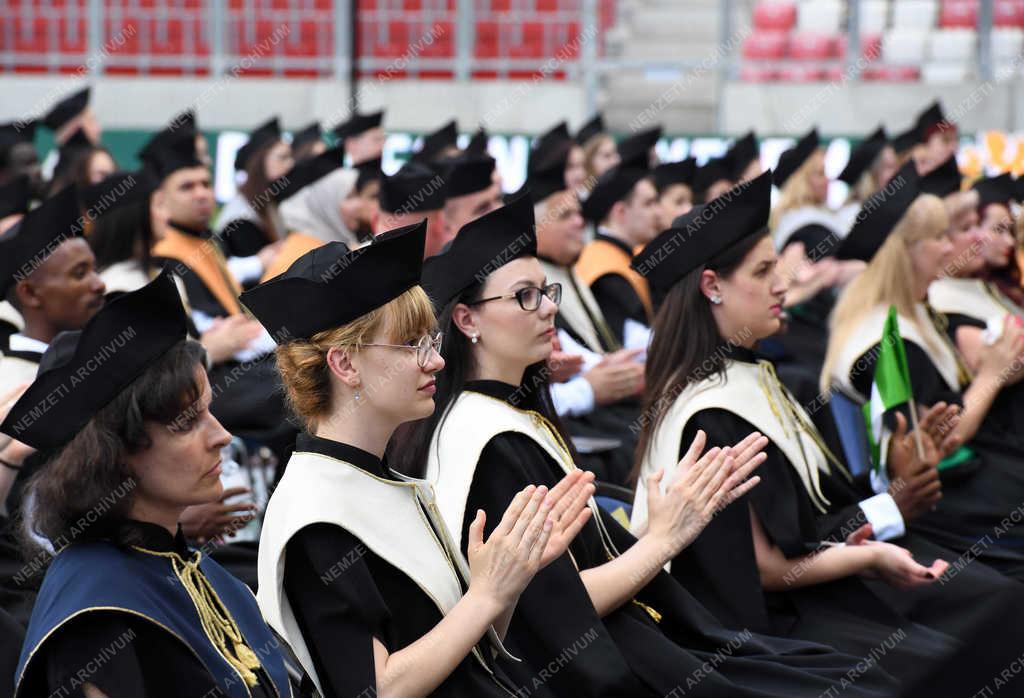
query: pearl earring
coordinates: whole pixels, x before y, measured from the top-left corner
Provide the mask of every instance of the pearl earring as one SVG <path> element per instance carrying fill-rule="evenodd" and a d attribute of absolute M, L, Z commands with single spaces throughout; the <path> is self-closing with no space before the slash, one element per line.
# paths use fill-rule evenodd
<path fill-rule="evenodd" d="M 722 297 L 716 294 L 710 297 L 710 301 L 714 304 L 719 306 L 722 302 Z"/>
<path fill-rule="evenodd" d="M 360 401 L 361 397 L 361 395 L 359 391 L 356 391 L 354 395 L 354 399 L 356 402 Z"/>
<path fill-rule="evenodd" d="M 479 340 L 479 336 L 478 334 L 474 334 L 471 338 L 471 343 L 473 344 L 477 344 Z"/>

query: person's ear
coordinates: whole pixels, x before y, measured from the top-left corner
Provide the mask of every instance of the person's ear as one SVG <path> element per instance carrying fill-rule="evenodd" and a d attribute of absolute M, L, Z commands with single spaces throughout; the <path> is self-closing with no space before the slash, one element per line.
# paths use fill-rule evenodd
<path fill-rule="evenodd" d="M 722 298 L 720 277 L 715 271 L 705 269 L 701 274 L 700 283 L 700 289 L 702 294 L 711 302 L 715 304 L 721 303 Z"/>
<path fill-rule="evenodd" d="M 479 337 L 480 333 L 476 314 L 470 307 L 462 303 L 458 303 L 454 308 L 452 312 L 452 319 L 453 323 L 458 330 L 466 336 L 470 338 Z"/>
<path fill-rule="evenodd" d="M 42 298 L 39 296 L 35 284 L 28 280 L 24 280 L 17 282 L 14 288 L 14 293 L 19 309 L 38 308 L 42 305 Z"/>
<path fill-rule="evenodd" d="M 348 350 L 343 348 L 331 347 L 327 353 L 326 359 L 327 365 L 332 374 L 348 387 L 355 389 L 360 386 L 361 380 L 358 368 L 354 364 Z"/>

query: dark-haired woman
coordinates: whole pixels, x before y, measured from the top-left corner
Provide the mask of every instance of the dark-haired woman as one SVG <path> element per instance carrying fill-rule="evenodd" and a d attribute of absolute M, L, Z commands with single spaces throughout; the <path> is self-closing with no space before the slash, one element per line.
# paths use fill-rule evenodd
<path fill-rule="evenodd" d="M 705 696 L 819 695 L 857 661 L 825 648 L 728 630 L 660 569 L 705 526 L 711 513 L 757 484 L 757 477 L 744 481 L 761 460 L 758 434 L 749 434 L 733 448 L 715 449 L 703 455 L 700 439 L 683 460 L 691 469 L 663 495 L 652 495 L 652 526 L 639 541 L 591 501 L 594 515 L 565 555 L 540 573 L 520 597 L 508 634 L 513 650 L 534 666 L 559 668 L 543 675 L 543 683 L 558 696 Z M 550 353 L 560 287 L 547 281 L 536 255 L 533 203 L 522 198 L 463 227 L 447 252 L 428 261 L 423 280 L 434 299 L 444 307 L 440 321 L 445 334 L 446 369 L 438 376 L 439 411 L 422 425 L 409 453 L 426 458 L 427 478 L 436 484 L 439 510 L 466 549 L 473 513 L 482 508 L 492 519 L 527 481 L 551 483 L 576 470 L 573 453 L 551 405 L 544 365 Z M 890 678 L 873 667 L 852 690 L 871 695 L 885 687 Z M 567 648 L 580 654 L 566 662 Z"/>
<path fill-rule="evenodd" d="M 80 332 L 59 334 L 43 357 L 38 377 L 5 419 L 2 431 L 50 455 L 46 468 L 30 480 L 27 531 L 32 542 L 55 551 L 34 608 L 18 668 L 16 696 L 75 695 L 89 698 L 151 696 L 290 696 L 292 691 L 277 641 L 266 626 L 248 589 L 201 553 L 188 547 L 177 523 L 184 508 L 220 497 L 220 453 L 230 437 L 208 410 L 211 394 L 201 346 L 186 339 L 186 318 L 175 283 L 164 274 L 142 289 L 111 302 Z M 46 403 L 60 389 L 67 390 L 62 399 Z M 33 559 L 45 560 L 51 553 L 39 549 Z"/>
<path fill-rule="evenodd" d="M 292 407 L 307 426 L 270 501 L 261 536 L 259 558 L 259 603 L 269 623 L 285 637 L 325 698 L 349 698 L 360 695 L 481 697 L 518 696 L 495 657 L 508 658 L 500 639 L 522 588 L 539 568 L 560 555 L 586 520 L 585 504 L 594 486 L 577 472 L 552 488 L 525 486 L 508 509 L 487 518 L 497 529 L 483 542 L 484 515 L 475 514 L 467 567 L 438 516 L 429 484 L 399 477 L 381 460 L 389 438 L 399 424 L 428 415 L 433 409 L 434 375 L 442 366 L 432 307 L 418 284 L 427 225 L 423 223 L 382 234 L 370 246 L 352 252 L 342 243 L 330 242 L 300 257 L 284 274 L 245 293 L 241 298 L 274 336 L 283 338 L 277 352 L 278 365 Z"/>
<path fill-rule="evenodd" d="M 828 450 L 806 411 L 779 382 L 771 363 L 755 359 L 754 344 L 777 331 L 786 288 L 766 226 L 771 189 L 769 172 L 742 190 L 736 190 L 697 234 L 685 239 L 686 229 L 707 212 L 697 208 L 652 242 L 633 263 L 664 294 L 648 359 L 646 414 L 652 415 L 641 436 L 638 490 L 632 518 L 634 530 L 642 532 L 649 518 L 646 506 L 652 475 L 686 451 L 695 435 L 705 433 L 709 444 L 723 446 L 756 428 L 770 440 L 761 470 L 762 484 L 736 505 L 721 512 L 689 547 L 673 559 L 670 572 L 729 625 L 827 643 L 852 654 L 867 656 L 875 646 L 888 647 L 879 663 L 909 684 L 924 677 L 958 646 L 949 636 L 912 622 L 897 610 L 960 635 L 965 644 L 1006 613 L 1018 613 L 1019 595 L 1015 584 L 978 564 L 972 580 L 952 576 L 934 585 L 954 554 L 922 541 L 915 549 L 937 560 L 928 567 L 916 562 L 908 550 L 881 540 L 904 536 L 904 516 L 915 501 L 931 505 L 930 493 L 938 491 L 936 430 L 954 412 L 939 404 L 920 423 L 930 449 L 922 460 L 909 445 L 905 422 L 893 438 L 889 454 L 891 469 L 913 474 L 887 492 L 865 498 L 845 468 Z M 886 590 L 874 593 L 857 576 L 871 576 L 901 590 L 891 608 Z M 1000 642 L 989 642 L 979 654 L 989 656 L 1000 651 Z"/>

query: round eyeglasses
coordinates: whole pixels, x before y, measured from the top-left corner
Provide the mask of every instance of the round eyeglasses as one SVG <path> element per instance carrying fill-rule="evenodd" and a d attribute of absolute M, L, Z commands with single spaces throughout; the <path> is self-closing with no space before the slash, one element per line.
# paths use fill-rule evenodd
<path fill-rule="evenodd" d="M 440 354 L 443 338 L 443 333 L 438 332 L 432 335 L 427 333 L 413 343 L 400 345 L 377 343 L 365 343 L 361 346 L 385 347 L 415 350 L 418 366 L 424 369 L 428 364 L 433 352 Z"/>
<path fill-rule="evenodd" d="M 472 306 L 496 300 L 510 299 L 514 298 L 522 309 L 526 311 L 535 311 L 539 309 L 543 297 L 550 299 L 556 306 L 560 304 L 562 293 L 562 285 L 556 282 L 543 287 L 530 286 L 522 288 L 511 294 L 496 296 L 478 300 L 467 304 Z"/>

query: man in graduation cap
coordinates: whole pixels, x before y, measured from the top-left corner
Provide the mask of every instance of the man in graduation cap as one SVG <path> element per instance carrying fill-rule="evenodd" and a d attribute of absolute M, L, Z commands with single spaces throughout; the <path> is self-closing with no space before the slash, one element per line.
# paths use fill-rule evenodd
<path fill-rule="evenodd" d="M 411 159 L 422 162 L 430 163 L 460 155 L 457 143 L 458 131 L 457 122 L 453 119 L 434 131 L 425 135 L 419 148 L 412 154 Z"/>
<path fill-rule="evenodd" d="M 386 134 L 382 126 L 384 115 L 384 110 L 364 114 L 353 112 L 347 120 L 335 126 L 332 131 L 338 142 L 342 144 L 350 163 L 354 165 L 381 158 L 386 140 Z"/>
<path fill-rule="evenodd" d="M 659 164 L 652 172 L 651 177 L 658 195 L 658 229 L 663 230 L 671 226 L 673 220 L 691 210 L 695 202 L 694 187 L 694 178 L 696 171 L 696 160 L 692 156 L 678 162 Z"/>
<path fill-rule="evenodd" d="M 379 198 L 380 214 L 376 226 L 376 234 L 417 223 L 425 218 L 427 222 L 426 240 L 424 250 L 424 259 L 438 254 L 451 238 L 446 235 L 443 215 L 446 198 L 446 188 L 444 179 L 439 172 L 422 163 L 408 162 L 394 175 L 382 177 Z"/>
<path fill-rule="evenodd" d="M 733 168 L 730 160 L 724 156 L 709 159 L 695 170 L 692 184 L 694 203 L 709 203 L 728 191 L 734 186 L 733 177 Z"/>
<path fill-rule="evenodd" d="M 494 158 L 488 155 L 480 157 L 463 155 L 452 159 L 439 166 L 446 185 L 446 197 L 443 216 L 445 239 L 451 239 L 467 223 L 503 206 L 500 178 L 496 170 Z M 425 162 L 417 158 L 416 162 Z"/>
<path fill-rule="evenodd" d="M 55 149 L 49 153 L 41 169 L 46 180 L 52 177 L 57 161 L 57 148 L 65 144 L 80 127 L 90 143 L 99 144 L 102 136 L 102 129 L 89 103 L 91 91 L 91 87 L 85 87 L 58 101 L 41 119 L 42 123 L 54 133 Z"/>
<path fill-rule="evenodd" d="M 83 221 L 79 212 L 78 193 L 74 187 L 68 187 L 23 217 L 19 222 L 0 237 L 0 292 L 21 316 L 24 329 L 9 336 L 0 361 L 0 394 L 6 394 L 19 385 L 34 379 L 42 353 L 59 332 L 80 329 L 103 305 L 104 285 L 96 271 L 94 255 L 83 237 Z"/>
<path fill-rule="evenodd" d="M 657 126 L 636 133 L 621 141 L 617 147 L 620 158 L 620 166 L 627 167 L 638 167 L 642 169 L 648 169 L 658 164 L 658 159 L 654 149 L 663 132 L 662 126 Z"/>
<path fill-rule="evenodd" d="M 653 316 L 650 290 L 645 279 L 630 267 L 634 251 L 650 242 L 658 233 L 659 197 L 649 174 L 645 169 L 619 166 L 606 172 L 597 181 L 583 207 L 584 216 L 597 226 L 594 239 L 585 246 L 575 266 L 575 272 L 583 283 L 588 285 L 618 343 L 629 348 L 645 349 L 649 341 L 649 326 Z"/>
<path fill-rule="evenodd" d="M 4 185 L 22 176 L 28 177 L 32 198 L 41 198 L 44 190 L 44 183 L 38 154 L 34 145 L 35 130 L 37 123 L 34 119 L 22 122 L 17 121 L 0 124 L 0 185 Z"/>
<path fill-rule="evenodd" d="M 323 141 L 319 121 L 314 121 L 292 133 L 291 146 L 293 158 L 296 163 L 307 160 L 321 154 L 327 150 L 327 144 Z"/>

